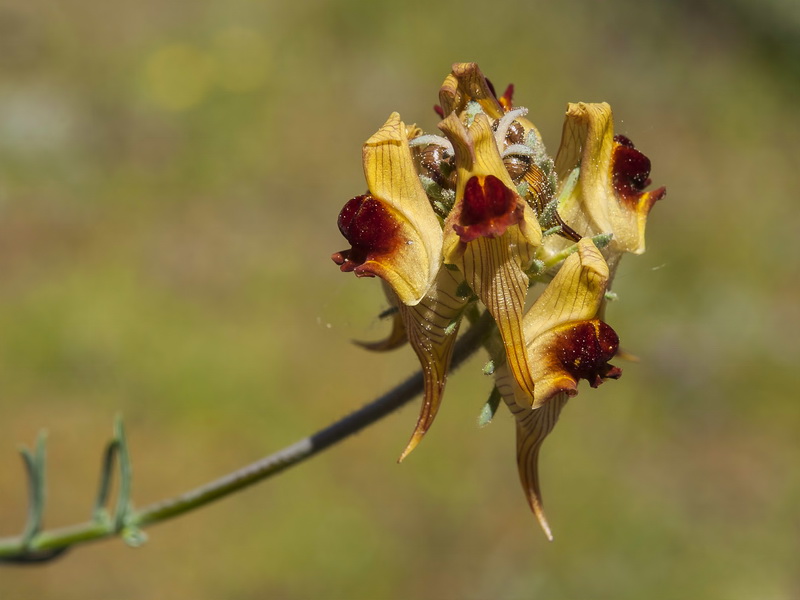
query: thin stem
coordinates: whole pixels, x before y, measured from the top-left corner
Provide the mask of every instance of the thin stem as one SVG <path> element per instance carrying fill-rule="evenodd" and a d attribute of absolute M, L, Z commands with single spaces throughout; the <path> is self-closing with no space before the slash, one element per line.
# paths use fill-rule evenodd
<path fill-rule="evenodd" d="M 170 499 L 157 502 L 127 514 L 123 527 L 128 530 L 141 528 L 182 515 L 275 475 L 290 467 L 298 464 L 383 418 L 421 393 L 423 389 L 423 373 L 417 372 L 378 399 L 327 427 L 262 459 L 209 483 Z M 13 562 L 44 562 L 59 555 L 71 545 L 108 538 L 119 533 L 119 526 L 95 520 L 84 523 L 38 533 L 25 544 L 21 536 L 0 539 L 0 561 Z M 458 340 L 451 363 L 451 369 L 458 367 L 481 346 L 495 323 L 487 312 Z"/>

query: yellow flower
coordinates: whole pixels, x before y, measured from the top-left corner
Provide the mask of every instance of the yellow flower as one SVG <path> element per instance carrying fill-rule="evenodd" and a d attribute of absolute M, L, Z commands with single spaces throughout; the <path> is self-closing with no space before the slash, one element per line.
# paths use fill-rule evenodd
<path fill-rule="evenodd" d="M 420 182 L 409 145 L 408 129 L 395 112 L 379 131 L 364 144 L 363 162 L 369 193 L 350 200 L 340 212 L 339 229 L 351 245 L 351 249 L 336 253 L 332 257 L 343 271 L 352 271 L 358 276 L 380 276 L 388 284 L 390 301 L 399 311 L 388 340 L 366 346 L 376 350 L 391 349 L 408 338 L 422 365 L 425 378 L 425 392 L 419 422 L 400 461 L 416 446 L 433 421 L 441 401 L 454 343 L 458 332 L 458 320 L 467 300 L 456 293 L 462 279 L 442 267 L 442 228 Z"/>
<path fill-rule="evenodd" d="M 561 218 L 580 234 L 586 236 L 608 233 L 614 234 L 608 252 L 642 254 L 645 249 L 645 229 L 647 217 L 654 203 L 666 194 L 664 187 L 649 191 L 644 190 L 650 183 L 650 160 L 637 149 L 627 137 L 614 135 L 611 107 L 606 103 L 593 104 L 577 103 L 568 105 L 561 143 L 555 162 L 555 169 L 561 183 L 558 208 Z"/>
<path fill-rule="evenodd" d="M 468 284 L 493 316 L 500 331 L 513 375 L 532 400 L 534 388 L 522 333 L 522 320 L 529 282 L 526 272 L 534 257 L 534 251 L 541 243 L 541 230 L 532 209 L 518 194 L 502 161 L 488 117 L 484 114 L 477 114 L 468 130 L 457 113 L 451 113 L 439 126 L 453 145 L 457 177 L 455 204 L 444 225 L 444 262 L 456 265 L 464 275 Z"/>
<path fill-rule="evenodd" d="M 524 326 L 528 352 L 536 387 L 533 406 L 529 405 L 526 394 L 521 391 L 504 365 L 496 369 L 496 386 L 517 421 L 517 456 L 520 478 L 531 507 L 548 536 L 552 536 L 543 511 L 538 478 L 538 455 L 541 444 L 552 429 L 567 399 L 577 394 L 577 384 L 580 379 L 587 379 L 594 388 L 608 378 L 618 378 L 622 372 L 608 363 L 618 349 L 618 337 L 611 327 L 596 318 L 601 306 L 609 277 L 608 267 L 602 255 L 588 237 L 578 243 L 577 251 L 566 259 L 558 273 L 525 315 Z"/>
<path fill-rule="evenodd" d="M 379 276 L 386 281 L 404 304 L 413 305 L 421 300 L 436 278 L 441 262 L 442 231 L 417 175 L 408 141 L 407 129 L 397 113 L 393 113 L 381 129 L 366 142 L 363 149 L 363 162 L 369 193 L 351 199 L 339 214 L 339 228 L 353 248 L 332 255 L 342 271 L 352 271 L 358 276 Z"/>

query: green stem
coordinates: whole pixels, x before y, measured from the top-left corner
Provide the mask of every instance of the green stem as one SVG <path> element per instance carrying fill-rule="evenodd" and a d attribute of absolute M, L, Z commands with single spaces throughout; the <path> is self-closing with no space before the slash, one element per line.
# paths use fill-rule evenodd
<path fill-rule="evenodd" d="M 549 269 L 564 260 L 570 255 L 577 251 L 579 244 L 571 244 L 571 245 L 556 253 L 548 257 L 539 257 L 541 264 L 540 273 Z M 608 245 L 613 237 L 613 234 L 598 234 L 591 238 L 596 247 L 601 249 Z M 541 251 L 544 247 L 540 247 Z"/>
<path fill-rule="evenodd" d="M 271 477 L 290 467 L 298 464 L 383 418 L 421 393 L 423 389 L 422 373 L 418 372 L 381 397 L 337 422 L 279 451 L 216 480 L 173 498 L 161 501 L 127 513 L 122 529 L 138 529 L 182 515 Z M 27 541 L 21 536 L 0 538 L 0 561 L 13 562 L 44 562 L 55 557 L 72 545 L 108 538 L 120 533 L 119 525 L 110 520 L 98 520 L 40 532 Z M 451 370 L 460 365 L 480 347 L 495 324 L 487 311 L 457 342 L 451 364 Z"/>

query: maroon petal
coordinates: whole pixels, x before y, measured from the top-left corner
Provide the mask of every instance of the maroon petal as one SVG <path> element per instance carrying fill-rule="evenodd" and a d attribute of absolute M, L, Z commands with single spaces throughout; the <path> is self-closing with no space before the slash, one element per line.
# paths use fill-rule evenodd
<path fill-rule="evenodd" d="M 521 219 L 522 208 L 519 204 L 517 194 L 505 185 L 494 174 L 485 176 L 474 176 L 467 181 L 458 221 L 453 227 L 463 243 L 467 243 L 479 237 L 500 237 L 509 226 L 518 224 Z"/>
<path fill-rule="evenodd" d="M 356 276 L 375 276 L 372 272 L 358 268 L 368 261 L 375 260 L 379 257 L 393 252 L 402 241 L 398 235 L 400 227 L 396 219 L 384 205 L 368 194 L 349 199 L 339 214 L 338 225 L 341 233 L 351 245 L 351 249 L 332 254 L 333 261 L 345 272 L 355 271 Z"/>
<path fill-rule="evenodd" d="M 640 200 L 645 194 L 644 189 L 652 183 L 649 177 L 651 167 L 651 163 L 648 157 L 635 148 L 631 140 L 621 134 L 614 137 L 615 144 L 611 160 L 612 182 L 615 190 L 625 202 L 635 207 Z M 665 195 L 666 191 L 663 187 L 646 194 L 650 206 Z"/>
<path fill-rule="evenodd" d="M 619 338 L 615 331 L 608 325 L 602 321 L 596 319 L 566 325 L 564 330 L 559 333 L 560 341 L 556 350 L 556 355 L 563 368 L 576 380 L 585 379 L 595 388 L 608 378 L 618 379 L 621 375 L 621 369 L 608 364 L 618 350 L 619 344 Z"/>

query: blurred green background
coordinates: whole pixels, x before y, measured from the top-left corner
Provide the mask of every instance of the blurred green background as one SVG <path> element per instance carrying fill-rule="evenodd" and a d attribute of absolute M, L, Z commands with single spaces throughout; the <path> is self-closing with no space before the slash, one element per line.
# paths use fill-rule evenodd
<path fill-rule="evenodd" d="M 359 148 L 392 111 L 433 131 L 438 87 L 454 61 L 477 61 L 498 87 L 515 82 L 516 95 L 555 153 L 567 101 L 609 101 L 618 125 L 652 160 L 654 185 L 667 185 L 668 195 L 650 214 L 647 254 L 623 261 L 609 320 L 641 363 L 623 364 L 624 378 L 574 398 L 544 448 L 542 472 L 546 508 L 556 539 L 548 544 L 530 513 L 517 481 L 512 420 L 504 410 L 487 429 L 477 430 L 476 418 L 490 388 L 477 357 L 450 379 L 444 407 L 424 442 L 401 467 L 394 463 L 416 420 L 416 403 L 297 469 L 211 507 L 148 530 L 150 542 L 134 551 L 117 539 L 84 546 L 46 567 L 0 568 L 0 597 L 73 599 L 206 598 L 256 599 L 659 598 L 787 599 L 800 597 L 800 280 L 798 131 L 800 16 L 796 2 L 591 2 L 422 2 L 202 0 L 67 3 L 5 0 L 0 13 L 0 535 L 17 534 L 24 522 L 26 494 L 17 445 L 32 443 L 41 427 L 49 431 L 50 500 L 46 524 L 62 526 L 88 518 L 102 449 L 116 413 L 125 415 L 135 467 L 134 498 L 140 506 L 198 485 L 312 432 L 381 393 L 416 368 L 410 349 L 375 356 L 350 345 L 351 338 L 376 339 L 386 331 L 375 316 L 385 305 L 377 282 L 340 274 L 328 255 L 347 246 L 334 225 L 343 202 L 364 189 Z"/>

